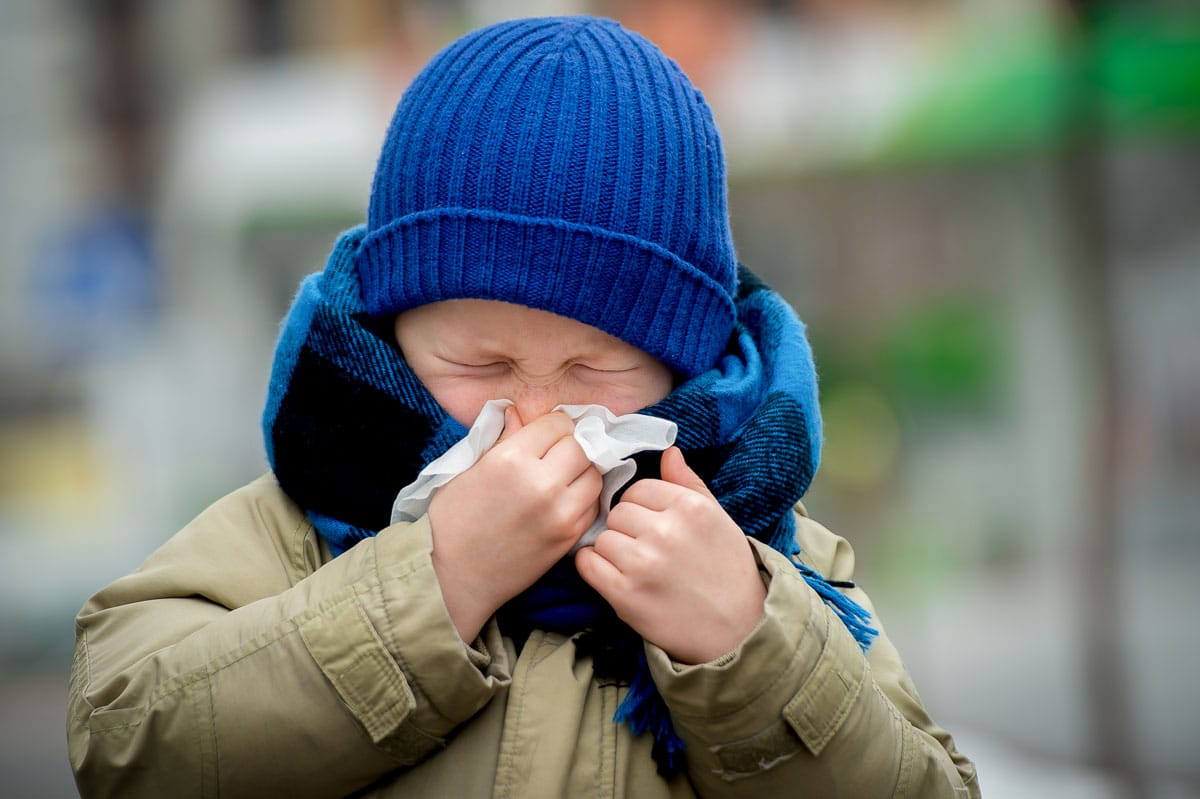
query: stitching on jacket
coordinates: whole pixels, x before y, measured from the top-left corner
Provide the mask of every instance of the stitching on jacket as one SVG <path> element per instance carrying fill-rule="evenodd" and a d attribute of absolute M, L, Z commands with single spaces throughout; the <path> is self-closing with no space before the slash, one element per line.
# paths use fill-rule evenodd
<path fill-rule="evenodd" d="M 414 668 L 402 649 L 391 653 L 397 666 L 405 676 L 410 690 L 414 695 L 414 699 L 418 704 L 422 702 L 442 719 L 453 723 L 453 719 L 440 709 L 423 686 Z"/>
<path fill-rule="evenodd" d="M 87 691 L 93 683 L 92 668 L 88 638 L 88 629 L 76 624 L 80 650 L 83 661 L 84 685 L 77 690 L 77 695 L 93 712 L 95 708 L 87 697 Z"/>
<path fill-rule="evenodd" d="M 497 763 L 495 791 L 495 799 L 504 799 L 511 796 L 511 776 L 516 770 L 515 742 L 519 740 L 522 720 L 525 707 L 525 697 L 528 681 L 529 665 L 520 668 L 521 678 L 518 685 L 517 675 L 518 669 L 514 669 L 507 709 L 510 713 L 516 699 L 516 711 L 513 715 L 511 730 L 506 720 L 502 725 L 501 740 L 501 751 Z M 530 646 L 527 640 L 526 647 Z"/>
<path fill-rule="evenodd" d="M 206 666 L 201 666 L 169 680 L 152 691 L 144 704 L 121 708 L 103 708 L 95 710 L 89 719 L 89 728 L 92 733 L 101 733 L 140 726 L 160 702 L 183 693 L 197 682 L 207 678 Z M 104 724 L 105 717 L 110 715 L 131 715 L 128 711 L 140 711 L 133 720 L 119 723 Z"/>
<path fill-rule="evenodd" d="M 218 795 L 221 769 L 220 756 L 221 748 L 218 743 L 216 711 L 216 705 L 213 696 L 213 684 L 211 678 L 207 682 L 208 689 L 206 693 L 209 705 L 209 718 L 213 748 L 213 768 L 215 772 L 214 776 L 216 784 L 213 786 L 212 795 Z M 201 796 L 210 795 L 206 785 L 207 771 L 204 766 L 203 745 L 203 736 L 198 723 L 196 726 L 197 750 L 200 754 L 199 771 Z"/>
<path fill-rule="evenodd" d="M 243 489 L 256 489 L 250 495 L 248 511 L 255 517 L 254 521 L 259 528 L 265 530 L 277 529 L 278 525 L 269 523 L 263 511 L 263 503 L 271 500 L 270 495 L 259 485 L 271 482 L 271 488 L 283 495 L 286 501 L 283 505 L 289 514 L 297 517 L 296 525 L 288 535 L 285 530 L 279 537 L 289 570 L 287 576 L 289 585 L 293 586 L 309 571 L 304 567 L 303 550 L 304 535 L 298 535 L 309 522 L 303 512 L 283 491 L 273 473 L 267 473 Z"/>
<path fill-rule="evenodd" d="M 901 799 L 908 796 L 912 773 L 913 761 L 915 756 L 913 744 L 917 742 L 914 739 L 915 732 L 890 701 L 885 696 L 880 688 L 876 684 L 875 689 L 879 697 L 889 709 L 894 721 L 899 725 L 901 734 L 901 754 L 895 791 L 895 795 Z"/>
<path fill-rule="evenodd" d="M 152 690 L 144 704 L 131 707 L 97 711 L 99 715 L 127 710 L 141 709 L 143 713 L 139 718 L 128 722 L 92 728 L 94 732 L 100 732 L 138 726 L 149 713 L 163 700 L 184 692 L 198 681 L 206 679 L 243 660 L 290 634 L 297 632 L 301 623 L 307 619 L 335 609 L 347 602 L 355 600 L 354 594 L 316 606 L 285 620 L 251 640 L 189 671 L 171 678 Z"/>
<path fill-rule="evenodd" d="M 520 748 L 511 744 L 523 739 L 522 726 L 531 672 L 537 664 L 549 656 L 558 645 L 548 641 L 546 631 L 535 631 L 525 645 L 526 652 L 532 644 L 533 636 L 540 634 L 536 649 L 532 652 L 521 670 L 520 692 L 513 691 L 507 707 L 512 708 L 512 699 L 517 699 L 517 705 L 510 736 L 507 722 L 502 727 L 502 746 L 507 753 L 507 780 L 503 786 L 503 793 L 496 792 L 496 799 L 512 796 L 512 788 L 511 775 L 517 773 L 516 753 Z M 499 791 L 499 777 L 502 771 L 498 759 L 497 778 L 497 791 Z M 516 670 L 515 668 L 511 685 L 517 688 Z M 538 658 L 538 653 L 545 648 L 550 651 L 544 656 Z"/>
<path fill-rule="evenodd" d="M 838 667 L 838 655 L 831 610 L 823 613 L 826 623 L 824 643 L 813 672 L 797 694 L 785 708 L 785 716 L 813 753 L 818 755 L 841 727 L 861 693 L 863 684 L 868 679 L 866 658 L 861 656 L 861 670 L 848 677 Z M 826 694 L 826 687 L 835 679 L 842 683 L 843 699 L 835 709 L 831 718 L 823 724 L 817 725 L 818 700 Z M 799 721 L 790 714 L 799 716 L 817 737 L 813 741 L 805 740 L 804 730 L 799 729 Z"/>
<path fill-rule="evenodd" d="M 373 569 L 376 577 L 375 588 L 378 594 L 379 603 L 384 615 L 386 623 L 386 631 L 377 631 L 384 640 L 384 645 L 390 653 L 397 653 L 400 648 L 394 638 L 394 633 L 396 626 L 390 605 L 387 601 L 384 589 L 384 580 L 379 571 L 378 547 L 373 547 L 371 555 L 373 563 Z M 411 674 L 411 671 L 406 671 L 405 674 Z M 409 683 L 416 681 L 410 678 Z"/>
<path fill-rule="evenodd" d="M 616 770 L 618 747 L 618 725 L 611 721 L 617 705 L 616 696 L 619 690 L 615 685 L 598 685 L 596 689 L 601 711 L 598 720 L 601 745 L 600 749 L 599 776 L 602 780 L 606 775 L 608 780 L 607 789 L 597 781 L 597 795 L 602 796 L 606 794 L 609 799 L 617 799 Z"/>
<path fill-rule="evenodd" d="M 755 770 L 751 771 L 741 772 L 730 769 L 722 768 L 714 769 L 713 773 L 719 776 L 723 782 L 730 783 L 758 776 L 768 771 L 776 766 L 789 760 L 795 756 L 796 750 L 778 756 L 770 760 L 760 759 Z"/>
<path fill-rule="evenodd" d="M 305 576 L 310 573 L 305 562 L 304 551 L 305 544 L 313 527 L 306 517 L 301 515 L 292 533 L 293 544 L 291 549 L 292 567 L 294 568 L 292 586 Z"/>
<path fill-rule="evenodd" d="M 422 684 L 414 668 L 402 649 L 398 648 L 389 652 L 405 676 L 409 688 L 414 694 L 414 698 L 419 697 L 427 707 L 443 720 L 457 727 L 460 722 L 455 716 L 449 715 L 433 701 L 432 697 Z M 403 562 L 403 570 L 387 577 L 388 582 L 404 580 L 420 572 L 431 571 L 432 567 L 419 558 L 413 557 Z M 383 576 L 378 577 L 380 596 L 383 597 Z M 393 620 L 388 616 L 389 625 L 395 626 Z M 392 568 L 398 564 L 387 564 Z M 432 578 L 436 583 L 436 574 Z M 378 572 L 378 561 L 375 568 Z"/>
<path fill-rule="evenodd" d="M 385 708 L 381 708 L 370 713 L 375 725 L 383 727 L 385 715 L 389 715 L 400 704 L 404 704 L 405 694 L 411 695 L 411 687 L 407 693 L 404 689 L 410 680 L 402 672 L 399 676 L 395 672 L 399 668 L 397 664 L 389 662 L 387 655 L 372 646 L 364 652 L 360 652 L 352 662 L 352 670 L 365 660 L 369 660 L 378 670 L 382 671 L 398 696 Z M 355 603 L 355 610 L 362 621 L 369 629 L 374 629 L 367 614 L 360 603 Z M 410 716 L 415 707 L 415 698 L 413 705 L 407 708 L 401 708 L 400 712 L 401 718 L 399 723 L 403 724 Z M 360 704 L 367 705 L 366 697 L 360 695 L 357 700 Z"/>
<path fill-rule="evenodd" d="M 779 718 L 770 725 L 752 735 L 739 740 L 710 746 L 708 751 L 716 757 L 720 767 L 712 770 L 726 783 L 758 775 L 790 759 L 803 749 L 804 744 L 784 718 Z"/>
<path fill-rule="evenodd" d="M 977 775 L 973 769 L 970 781 L 964 779 L 962 773 L 950 757 L 942 757 L 948 753 L 924 730 L 911 723 L 887 697 L 877 684 L 876 691 L 885 703 L 902 732 L 902 754 L 895 796 L 906 797 L 910 795 L 918 758 L 923 755 L 938 767 L 944 770 L 949 766 L 947 776 L 954 775 L 958 777 L 958 785 L 950 784 L 955 796 L 970 797 L 972 794 L 969 786 L 976 781 Z"/>
<path fill-rule="evenodd" d="M 364 722 L 368 729 L 368 733 L 374 738 L 373 728 L 378 726 L 379 719 L 364 695 L 360 693 L 352 681 L 339 680 L 335 682 L 330 680 L 332 686 L 339 695 L 344 692 L 352 705 L 350 709 L 356 716 L 361 712 L 364 717 Z M 357 670 L 362 663 L 367 660 L 373 660 L 373 649 L 366 652 L 358 651 L 354 653 L 342 673 L 351 673 Z M 324 664 L 316 660 L 318 668 L 324 671 Z"/>

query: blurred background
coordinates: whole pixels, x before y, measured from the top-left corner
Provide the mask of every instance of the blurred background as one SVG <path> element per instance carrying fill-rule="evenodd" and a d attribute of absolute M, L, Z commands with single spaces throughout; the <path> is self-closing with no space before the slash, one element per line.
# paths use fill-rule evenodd
<path fill-rule="evenodd" d="M 860 572 L 931 711 L 976 762 L 986 797 L 1200 797 L 1200 623 L 1200 489 L 1200 11 L 1194 2 L 1083 3 L 1066 0 L 674 0 L 548 1 L 296 0 L 2 0 L 0 17 L 0 795 L 16 799 L 73 795 L 65 747 L 65 700 L 75 612 L 91 592 L 126 572 L 209 503 L 265 470 L 258 423 L 276 329 L 300 276 L 320 268 L 336 232 L 363 219 L 374 161 L 394 104 L 417 69 L 439 48 L 472 27 L 514 15 L 587 12 L 613 16 L 661 44 L 706 93 L 726 140 L 735 240 L 741 258 L 789 298 L 809 324 L 821 375 L 827 441 L 822 468 L 807 500 L 811 513 L 855 544 Z"/>

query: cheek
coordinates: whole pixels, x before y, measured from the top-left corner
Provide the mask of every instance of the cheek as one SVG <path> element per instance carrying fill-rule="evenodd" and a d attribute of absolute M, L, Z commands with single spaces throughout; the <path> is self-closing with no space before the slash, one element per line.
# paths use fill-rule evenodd
<path fill-rule="evenodd" d="M 500 396 L 481 381 L 466 380 L 451 378 L 431 378 L 423 381 L 432 396 L 451 417 L 466 427 L 470 427 L 487 401 Z"/>
<path fill-rule="evenodd" d="M 674 380 L 670 370 L 658 363 L 652 368 L 640 373 L 632 383 L 626 387 L 628 401 L 634 406 L 633 410 L 625 412 L 633 412 L 655 404 L 667 397 L 674 388 Z"/>
<path fill-rule="evenodd" d="M 662 379 L 639 380 L 632 383 L 611 384 L 598 389 L 590 402 L 604 405 L 618 415 L 635 413 L 662 400 L 670 393 L 673 384 L 668 372 Z"/>

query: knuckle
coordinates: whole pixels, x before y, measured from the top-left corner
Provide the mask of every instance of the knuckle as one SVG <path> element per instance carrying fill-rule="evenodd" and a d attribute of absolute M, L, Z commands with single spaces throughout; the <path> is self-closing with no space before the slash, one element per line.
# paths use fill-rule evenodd
<path fill-rule="evenodd" d="M 681 512 L 688 515 L 699 515 L 708 512 L 711 508 L 709 500 L 700 494 L 695 492 L 688 492 L 679 499 L 678 503 L 678 507 Z"/>
<path fill-rule="evenodd" d="M 671 523 L 669 520 L 662 520 L 656 525 L 655 532 L 656 540 L 662 548 L 669 549 L 673 549 L 679 546 L 686 546 L 688 542 L 683 534 L 683 526 Z M 659 555 L 659 550 L 655 549 L 655 555 Z"/>
<path fill-rule="evenodd" d="M 639 570 L 643 577 L 648 577 L 652 579 L 664 573 L 670 565 L 661 550 L 656 547 L 644 547 L 639 553 Z"/>
<path fill-rule="evenodd" d="M 493 465 L 509 470 L 515 470 L 518 466 L 522 458 L 520 452 L 514 447 L 504 447 L 498 446 L 488 451 L 485 455 Z"/>
<path fill-rule="evenodd" d="M 588 516 L 578 507 L 566 502 L 559 502 L 549 507 L 544 517 L 557 538 L 576 538 L 586 527 L 589 522 Z"/>
<path fill-rule="evenodd" d="M 558 481 L 550 474 L 544 471 L 535 471 L 528 475 L 525 482 L 529 491 L 539 502 L 546 503 L 553 501 L 558 490 Z"/>

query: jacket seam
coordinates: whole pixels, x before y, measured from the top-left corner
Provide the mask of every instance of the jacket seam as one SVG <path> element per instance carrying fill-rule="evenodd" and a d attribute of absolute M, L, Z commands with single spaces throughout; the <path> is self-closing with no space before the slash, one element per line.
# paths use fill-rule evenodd
<path fill-rule="evenodd" d="M 213 750 L 213 766 L 215 770 L 216 784 L 213 790 L 213 795 L 219 794 L 219 785 L 221 769 L 221 764 L 220 760 L 222 748 L 219 744 L 216 705 L 213 696 L 213 683 L 211 677 L 207 681 L 207 689 L 206 694 L 209 706 L 209 718 Z M 197 724 L 197 751 L 200 755 L 200 763 L 199 761 L 201 796 L 209 795 L 205 785 L 207 775 L 203 760 L 203 732 Z"/>
<path fill-rule="evenodd" d="M 503 799 L 512 795 L 511 775 L 516 771 L 515 754 L 513 750 L 514 742 L 519 739 L 521 732 L 521 724 L 526 702 L 525 697 L 528 679 L 528 673 L 523 673 L 519 686 L 514 672 L 511 696 L 508 707 L 512 708 L 512 701 L 517 699 L 511 730 L 507 721 L 503 725 L 500 742 L 502 749 L 498 758 L 495 791 L 495 799 Z M 502 785 L 499 780 L 503 774 L 505 781 Z"/>
<path fill-rule="evenodd" d="M 424 687 L 416 669 L 413 668 L 412 664 L 402 649 L 393 651 L 389 650 L 389 654 L 393 657 L 408 683 L 416 701 L 417 697 L 442 720 L 451 724 L 455 724 L 456 720 L 439 707 L 430 694 Z"/>
<path fill-rule="evenodd" d="M 896 796 L 900 799 L 908 796 L 912 773 L 913 761 L 915 754 L 913 747 L 915 734 L 908 723 L 902 718 L 896 718 L 897 710 L 888 702 L 880 689 L 876 686 L 876 691 L 891 710 L 894 718 L 899 724 L 901 728 L 901 754 L 899 771 L 897 778 Z"/>
<path fill-rule="evenodd" d="M 342 687 L 349 693 L 357 706 L 364 708 L 373 728 L 383 726 L 386 710 L 373 708 L 367 698 L 347 682 Z M 391 673 L 386 655 L 371 647 L 354 655 L 349 670 L 354 670 L 361 664 L 366 662 L 385 674 Z M 373 628 L 369 618 L 359 603 L 355 603 L 355 610 L 365 624 Z M 409 707 L 403 715 L 400 724 L 404 723 L 411 715 L 413 708 Z M 409 677 L 402 673 L 399 679 L 406 683 L 410 682 Z M 387 711 L 396 706 L 396 701 L 388 705 Z M 394 685 L 398 689 L 402 689 L 404 685 Z M 403 691 L 399 690 L 402 699 Z"/>
<path fill-rule="evenodd" d="M 298 632 L 302 621 L 339 608 L 346 603 L 356 601 L 356 592 L 351 591 L 349 595 L 304 611 L 279 623 L 250 641 L 222 654 L 191 670 L 171 678 L 166 682 L 152 690 L 143 705 L 134 705 L 129 708 L 113 708 L 112 711 L 142 708 L 145 712 L 133 721 L 103 727 L 95 731 L 102 732 L 139 726 L 149 712 L 164 700 L 182 693 L 199 681 L 209 679 L 230 667 L 255 654 L 288 635 Z M 101 714 L 110 711 L 100 710 Z"/>
<path fill-rule="evenodd" d="M 291 554 L 293 573 L 293 585 L 308 574 L 304 560 L 304 544 L 308 537 L 308 532 L 312 527 L 311 523 L 302 515 L 298 520 L 292 532 L 293 544 L 291 548 Z"/>
<path fill-rule="evenodd" d="M 598 795 L 612 799 L 617 799 L 616 777 L 618 744 L 618 727 L 611 720 L 617 706 L 616 695 L 619 689 L 614 685 L 603 686 L 597 685 L 598 698 L 601 708 L 599 721 L 600 747 L 600 778 L 597 785 Z M 607 786 L 602 782 L 607 777 Z"/>
<path fill-rule="evenodd" d="M 87 706 L 90 710 L 94 711 L 95 707 L 87 697 L 88 690 L 93 684 L 93 677 L 87 628 L 77 625 L 78 634 L 83 661 L 84 671 L 84 681 L 83 690 L 79 691 L 79 697 Z"/>
<path fill-rule="evenodd" d="M 835 684 L 835 689 L 842 690 L 844 696 L 822 727 L 816 741 L 812 742 L 811 747 L 815 755 L 819 754 L 829 743 L 845 721 L 855 702 L 862 694 L 863 683 L 869 679 L 865 657 L 861 661 L 861 669 L 852 675 L 846 674 L 837 667 L 834 637 L 831 631 L 836 622 L 830 618 L 831 610 L 824 614 L 826 621 L 826 638 L 813 672 L 792 700 L 804 708 L 806 717 L 810 719 L 818 715 L 817 699 L 827 693 L 827 687 L 836 679 L 841 686 Z M 808 684 L 810 680 L 815 680 L 812 686 Z"/>
<path fill-rule="evenodd" d="M 123 723 L 109 724 L 97 727 L 95 723 L 95 715 L 89 721 L 89 729 L 94 734 L 126 729 L 140 726 L 151 712 L 163 701 L 182 694 L 196 683 L 209 677 L 206 664 L 171 679 L 165 684 L 153 690 L 145 703 L 125 708 L 98 709 L 96 714 L 101 715 L 128 710 L 138 710 L 143 711 L 134 719 Z"/>
<path fill-rule="evenodd" d="M 450 715 L 434 701 L 431 695 L 426 689 L 402 648 L 398 647 L 394 649 L 385 641 L 385 645 L 404 675 L 415 698 L 419 696 L 427 707 L 431 710 L 443 721 L 456 726 L 461 721 Z M 403 568 L 385 578 L 388 583 L 409 577 L 426 568 L 425 564 L 414 557 L 403 562 Z M 388 603 L 382 600 L 384 593 L 384 578 L 379 573 L 379 565 L 377 559 L 374 564 L 384 613 L 389 625 L 393 625 L 388 609 Z M 377 555 L 372 553 L 373 559 Z"/>
<path fill-rule="evenodd" d="M 371 555 L 374 572 L 376 576 L 376 584 L 375 588 L 378 594 L 380 606 L 383 612 L 386 623 L 386 630 L 379 633 L 384 641 L 385 647 L 392 653 L 398 652 L 399 648 L 394 640 L 395 625 L 391 611 L 391 603 L 387 599 L 384 589 L 384 580 L 379 570 L 378 546 L 372 547 Z M 406 670 L 405 674 L 411 674 L 410 670 Z M 410 682 L 416 681 L 410 677 Z"/>

